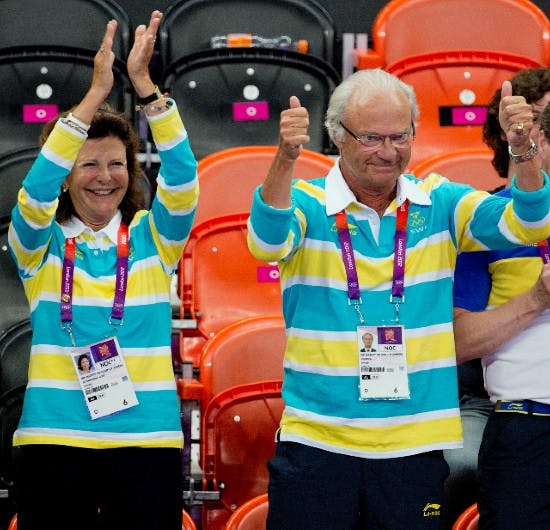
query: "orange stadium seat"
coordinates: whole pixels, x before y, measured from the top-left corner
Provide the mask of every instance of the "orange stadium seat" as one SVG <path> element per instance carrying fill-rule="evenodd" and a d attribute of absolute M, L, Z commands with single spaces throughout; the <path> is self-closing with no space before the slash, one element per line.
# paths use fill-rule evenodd
<path fill-rule="evenodd" d="M 229 324 L 207 341 L 202 351 L 199 370 L 200 381 L 178 379 L 178 393 L 182 399 L 200 399 L 203 412 L 214 395 L 232 386 L 266 380 L 283 379 L 283 360 L 286 344 L 285 324 L 282 315 L 258 315 Z M 186 388 L 192 385 L 189 396 Z"/>
<path fill-rule="evenodd" d="M 492 165 L 493 152 L 489 148 L 480 147 L 478 148 L 468 148 L 452 151 L 445 152 L 428 158 L 420 162 L 412 169 L 412 173 L 419 178 L 425 178 L 429 173 L 434 172 L 438 173 L 452 181 L 471 185 L 478 190 L 491 191 L 503 184 L 503 180 L 499 176 Z"/>
<path fill-rule="evenodd" d="M 184 339 L 190 334 L 201 340 L 194 342 L 193 351 L 186 349 L 187 344 L 185 340 L 180 342 L 182 360 L 191 360 L 196 366 L 203 343 L 229 324 L 251 316 L 262 314 L 280 314 L 282 305 L 278 267 L 273 264 L 259 261 L 249 252 L 247 244 L 247 221 L 249 213 L 245 212 L 212 218 L 193 227 L 184 250 L 179 270 L 179 291 L 181 303 L 181 318 L 196 321 L 197 330 L 182 330 L 181 335 Z"/>
<path fill-rule="evenodd" d="M 453 525 L 452 530 L 477 530 L 478 528 L 479 512 L 478 514 L 477 504 L 474 504 L 469 507 L 461 514 Z"/>
<path fill-rule="evenodd" d="M 265 530 L 268 507 L 268 494 L 262 494 L 241 505 L 231 516 L 227 522 L 226 530 Z"/>
<path fill-rule="evenodd" d="M 416 121 L 416 137 L 412 145 L 412 156 L 408 168 L 413 168 L 420 161 L 431 156 L 458 149 L 482 146 L 482 128 L 486 115 L 486 108 L 496 89 L 500 88 L 504 80 L 508 79 L 523 68 L 540 66 L 526 57 L 499 52 L 481 51 L 467 51 L 437 52 L 408 57 L 394 63 L 387 70 L 415 89 L 420 114 Z"/>
<path fill-rule="evenodd" d="M 355 51 L 355 63 L 358 68 L 386 67 L 407 56 L 438 51 L 481 49 L 491 51 L 500 51 L 522 55 L 530 58 L 542 65 L 550 65 L 550 22 L 544 12 L 529 0 L 482 0 L 474 2 L 470 0 L 390 0 L 380 11 L 373 22 L 372 49 Z"/>
<path fill-rule="evenodd" d="M 203 501 L 202 527 L 211 530 L 222 530 L 228 519 L 239 505 L 267 491 L 268 477 L 267 463 L 274 453 L 275 447 L 275 435 L 284 406 L 281 396 L 282 381 L 262 381 L 261 382 L 236 386 L 223 391 L 211 400 L 203 418 L 201 433 L 201 465 L 203 472 L 203 489 L 220 492 L 220 499 L 216 501 Z"/>
<path fill-rule="evenodd" d="M 232 213 L 248 211 L 252 202 L 253 191 L 265 178 L 277 150 L 277 146 L 265 146 L 256 145 L 229 148 L 207 155 L 198 162 L 198 175 L 201 193 L 201 199 L 198 204 L 195 219 L 195 225 L 209 218 Z M 295 167 L 295 177 L 307 180 L 326 175 L 334 163 L 333 159 L 326 155 L 308 149 L 304 149 L 297 161 Z"/>

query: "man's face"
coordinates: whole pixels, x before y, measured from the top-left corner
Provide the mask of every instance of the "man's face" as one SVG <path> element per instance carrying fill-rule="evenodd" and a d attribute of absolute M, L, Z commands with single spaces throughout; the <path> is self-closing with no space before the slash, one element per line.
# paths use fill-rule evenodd
<path fill-rule="evenodd" d="M 366 349 L 370 349 L 372 346 L 373 340 L 373 336 L 370 334 L 366 334 L 362 336 L 363 343 Z"/>
<path fill-rule="evenodd" d="M 396 147 L 387 136 L 378 148 L 366 147 L 346 132 L 343 140 L 335 142 L 340 151 L 341 159 L 340 164 L 343 176 L 351 190 L 358 196 L 358 191 L 376 195 L 389 193 L 395 189 L 398 176 L 405 171 L 411 156 L 411 143 Z M 347 128 L 359 137 L 367 134 L 388 135 L 412 131 L 412 120 L 410 106 L 405 94 L 401 92 L 378 94 L 367 97 L 358 90 L 351 96 L 342 121 Z"/>

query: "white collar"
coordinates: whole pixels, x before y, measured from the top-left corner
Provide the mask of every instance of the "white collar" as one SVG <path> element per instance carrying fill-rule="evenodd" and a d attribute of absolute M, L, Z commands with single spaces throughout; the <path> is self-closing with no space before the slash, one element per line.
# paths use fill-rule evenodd
<path fill-rule="evenodd" d="M 329 172 L 326 178 L 325 189 L 326 211 L 327 215 L 333 215 L 343 210 L 352 203 L 360 204 L 344 179 L 339 166 L 339 159 Z M 423 205 L 431 205 L 431 200 L 428 194 L 417 185 L 411 177 L 402 174 L 398 176 L 397 187 L 397 193 L 396 202 L 399 207 L 407 198 L 412 203 Z"/>
<path fill-rule="evenodd" d="M 122 220 L 122 215 L 119 209 L 115 215 L 105 227 L 96 232 L 86 225 L 77 217 L 73 215 L 70 219 L 61 225 L 62 230 L 65 238 L 77 237 L 85 232 L 92 234 L 98 239 L 106 235 L 112 243 L 117 244 L 117 240 L 118 230 Z"/>

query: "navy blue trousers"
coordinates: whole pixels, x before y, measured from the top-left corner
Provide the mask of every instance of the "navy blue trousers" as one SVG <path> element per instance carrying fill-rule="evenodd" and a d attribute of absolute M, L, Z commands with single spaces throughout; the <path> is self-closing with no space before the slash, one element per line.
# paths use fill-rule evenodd
<path fill-rule="evenodd" d="M 479 455 L 479 476 L 480 492 L 478 506 L 480 513 L 479 530 L 516 530 L 520 529 L 537 530 L 550 530 L 550 416 L 535 416 L 506 412 L 493 412 L 489 418 L 484 434 Z"/>
<path fill-rule="evenodd" d="M 450 470 L 440 450 L 408 457 L 385 459 L 367 459 L 343 455 L 289 442 L 279 442 L 274 456 L 269 463 L 270 478 L 269 487 L 269 508 L 267 530 L 356 530 L 360 529 L 379 530 L 437 530 L 444 529 L 443 484 Z"/>

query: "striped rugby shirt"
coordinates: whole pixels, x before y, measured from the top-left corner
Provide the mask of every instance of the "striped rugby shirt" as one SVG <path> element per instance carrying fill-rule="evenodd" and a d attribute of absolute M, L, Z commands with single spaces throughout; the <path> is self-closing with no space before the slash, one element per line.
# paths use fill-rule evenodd
<path fill-rule="evenodd" d="M 344 180 L 337 162 L 326 178 L 309 181 L 296 180 L 292 187 L 292 207 L 281 211 L 263 203 L 258 189 L 255 193 L 249 221 L 248 246 L 258 259 L 278 262 L 288 340 L 285 354 L 283 396 L 286 406 L 280 425 L 280 438 L 343 454 L 371 458 L 399 457 L 433 450 L 462 447 L 462 437 L 457 395 L 456 367 L 452 323 L 452 284 L 457 252 L 509 246 L 520 237 L 535 241 L 550 231 L 550 200 L 548 177 L 543 189 L 529 193 L 513 188 L 514 202 L 449 181 L 434 173 L 421 181 L 408 174 L 398 178 L 397 196 L 380 219 L 374 211 L 358 203 Z M 334 214 L 346 208 L 362 297 L 362 312 L 368 323 L 390 322 L 395 314 L 393 305 L 389 302 L 393 264 L 396 209 L 407 198 L 410 202 L 406 251 L 405 302 L 400 309 L 401 324 L 405 325 L 408 368 L 411 399 L 359 401 L 358 379 L 359 375 L 356 328 L 359 323 L 356 312 L 348 303 L 346 276 L 339 243 Z"/>
<path fill-rule="evenodd" d="M 73 291 L 73 332 L 77 347 L 85 346 L 115 334 L 109 320 L 114 297 L 117 230 L 121 219 L 120 212 L 105 229 L 95 233 L 74 218 L 63 227 L 56 222 L 55 215 L 61 185 L 69 172 L 86 137 L 58 122 L 25 179 L 12 215 L 8 238 L 30 304 L 33 333 L 28 385 L 26 391 L 22 416 L 14 436 L 14 445 L 37 444 L 55 444 L 89 448 L 144 447 L 182 447 L 183 442 L 171 355 L 171 312 L 170 293 L 171 279 L 192 225 L 198 194 L 197 165 L 175 103 L 167 112 L 148 118 L 161 161 L 157 191 L 150 211 L 139 211 L 129 225 L 129 271 L 123 324 L 116 333 L 140 405 L 106 417 L 91 420 L 72 365 L 70 338 L 60 324 L 61 275 L 66 237 L 77 236 Z"/>

